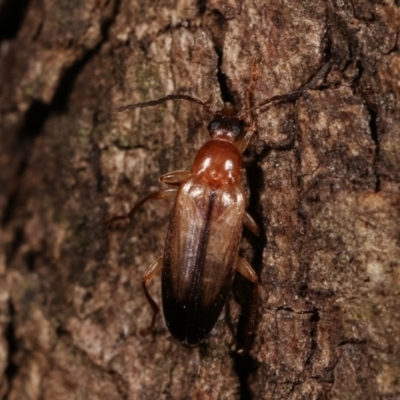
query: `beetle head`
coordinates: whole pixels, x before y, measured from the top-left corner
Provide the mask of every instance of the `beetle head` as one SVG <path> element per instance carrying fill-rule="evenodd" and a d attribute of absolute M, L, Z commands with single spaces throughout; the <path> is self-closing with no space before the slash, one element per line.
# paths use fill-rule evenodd
<path fill-rule="evenodd" d="M 242 135 L 244 126 L 243 125 L 243 121 L 237 117 L 237 113 L 232 109 L 228 108 L 224 108 L 216 113 L 214 117 L 208 125 L 208 129 L 210 137 L 218 139 L 227 140 L 231 142 L 234 142 Z"/>

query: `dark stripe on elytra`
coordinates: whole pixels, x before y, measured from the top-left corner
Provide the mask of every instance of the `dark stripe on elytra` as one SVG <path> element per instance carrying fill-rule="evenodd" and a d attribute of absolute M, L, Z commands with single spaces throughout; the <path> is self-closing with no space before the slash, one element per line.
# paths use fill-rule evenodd
<path fill-rule="evenodd" d="M 202 286 L 201 282 L 204 272 L 204 267 L 205 259 L 208 243 L 211 218 L 213 207 L 215 203 L 216 197 L 216 191 L 211 189 L 206 217 L 200 236 L 199 246 L 197 251 L 193 279 L 191 287 L 189 291 L 190 300 L 189 303 L 199 306 L 199 297 L 202 292 Z"/>

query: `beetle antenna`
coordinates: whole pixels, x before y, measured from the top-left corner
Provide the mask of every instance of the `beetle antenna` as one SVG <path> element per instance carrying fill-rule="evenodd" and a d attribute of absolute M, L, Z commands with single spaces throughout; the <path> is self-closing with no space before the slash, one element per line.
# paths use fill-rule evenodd
<path fill-rule="evenodd" d="M 250 112 L 273 103 L 280 104 L 278 103 L 289 102 L 294 101 L 301 97 L 308 89 L 302 88 L 301 88 L 297 91 L 295 91 L 287 94 L 274 96 L 263 101 L 248 109 L 244 109 L 238 114 L 238 118 L 243 118 L 246 114 L 250 113 Z"/>
<path fill-rule="evenodd" d="M 332 65 L 332 61 L 327 62 L 329 63 L 324 64 L 320 70 L 313 76 L 311 80 L 302 87 L 296 91 L 287 94 L 279 95 L 274 96 L 259 103 L 250 108 L 241 110 L 238 115 L 238 118 L 243 118 L 247 114 L 255 110 L 268 105 L 272 103 L 278 103 L 289 102 L 294 101 L 301 97 L 306 91 L 313 89 L 321 78 L 326 76 Z"/>
<path fill-rule="evenodd" d="M 212 107 L 205 103 L 200 100 L 188 95 L 178 94 L 171 94 L 156 100 L 132 104 L 130 104 L 116 108 L 115 111 L 118 112 L 122 112 L 139 108 L 142 108 L 151 106 L 155 106 L 161 104 L 170 100 L 185 100 L 193 102 L 198 104 L 202 106 L 205 111 L 213 115 L 216 114 Z"/>

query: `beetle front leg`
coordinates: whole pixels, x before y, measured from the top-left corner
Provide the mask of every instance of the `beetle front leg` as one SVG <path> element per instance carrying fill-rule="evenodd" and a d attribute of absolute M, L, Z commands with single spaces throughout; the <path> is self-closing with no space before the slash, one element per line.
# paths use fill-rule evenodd
<path fill-rule="evenodd" d="M 255 121 L 253 117 L 250 118 L 248 129 L 247 127 L 244 137 L 238 140 L 236 143 L 238 150 L 242 153 L 245 151 L 254 133 L 256 126 L 256 125 Z"/>
<path fill-rule="evenodd" d="M 258 279 L 257 275 L 250 265 L 246 260 L 239 256 L 236 267 L 236 271 L 238 272 L 253 283 L 253 289 L 252 298 L 249 315 L 246 327 L 246 335 L 245 344 L 244 348 L 239 351 L 239 353 L 244 353 L 248 352 L 250 346 L 250 342 L 251 338 L 254 333 L 255 326 L 256 322 L 257 313 L 258 295 Z"/>
<path fill-rule="evenodd" d="M 244 137 L 238 140 L 236 144 L 240 152 L 243 153 L 246 149 L 254 133 L 256 126 L 255 120 L 253 112 L 249 111 L 249 123 L 245 133 Z M 253 63 L 251 79 L 246 94 L 246 100 L 245 107 L 250 110 L 252 106 L 253 95 L 258 76 L 258 65 L 255 63 Z"/>
<path fill-rule="evenodd" d="M 127 214 L 119 216 L 115 216 L 107 221 L 108 224 L 112 224 L 117 221 L 124 219 L 131 219 L 140 206 L 141 206 L 145 203 L 150 200 L 172 199 L 176 196 L 178 189 L 176 188 L 167 188 L 169 189 L 164 189 L 157 192 L 151 194 L 147 196 L 134 205 L 133 207 Z"/>
<path fill-rule="evenodd" d="M 143 335 L 148 334 L 153 328 L 155 324 L 157 314 L 159 313 L 159 307 L 153 299 L 148 291 L 146 284 L 150 281 L 157 275 L 159 275 L 162 269 L 162 265 L 163 261 L 162 256 L 153 261 L 150 265 L 145 272 L 142 278 L 142 284 L 143 290 L 147 300 L 152 308 L 153 314 L 151 322 L 148 328 L 142 330 L 139 332 Z"/>
<path fill-rule="evenodd" d="M 177 171 L 173 171 L 165 174 L 160 177 L 159 179 L 161 183 L 177 186 L 185 182 L 189 179 L 191 175 L 190 171 L 183 170 L 179 170 Z"/>

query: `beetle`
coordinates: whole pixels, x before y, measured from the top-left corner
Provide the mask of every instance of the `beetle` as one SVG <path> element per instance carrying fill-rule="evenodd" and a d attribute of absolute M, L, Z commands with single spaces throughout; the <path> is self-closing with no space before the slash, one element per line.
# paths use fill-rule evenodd
<path fill-rule="evenodd" d="M 328 71 L 329 62 L 306 85 L 292 93 L 272 97 L 252 106 L 249 99 L 245 108 L 238 112 L 227 106 L 215 112 L 209 104 L 190 96 L 181 94 L 173 94 L 156 100 L 122 106 L 115 110 L 119 112 L 158 105 L 171 100 L 185 100 L 199 104 L 212 118 L 208 126 L 209 140 L 198 150 L 190 171 L 174 171 L 161 176 L 160 181 L 169 187 L 151 194 L 135 204 L 128 214 L 111 218 L 110 223 L 123 219 L 131 219 L 137 209 L 149 200 L 174 199 L 174 205 L 170 220 L 163 254 L 151 263 L 142 277 L 142 286 L 146 297 L 153 311 L 153 315 L 149 330 L 154 326 L 159 307 L 148 292 L 147 283 L 161 273 L 162 285 L 162 304 L 165 322 L 170 333 L 178 342 L 186 346 L 197 346 L 206 339 L 214 326 L 228 297 L 236 271 L 253 283 L 252 299 L 246 330 L 247 339 L 252 336 L 255 327 L 259 280 L 256 273 L 247 261 L 238 255 L 238 251 L 243 225 L 258 235 L 260 231 L 258 225 L 246 210 L 246 196 L 242 181 L 242 154 L 247 147 L 253 135 L 254 127 L 253 111 L 270 104 L 297 100 L 305 91 L 314 87 L 318 79 Z M 253 68 L 252 79 L 248 91 L 249 98 L 254 90 L 256 72 Z"/>

